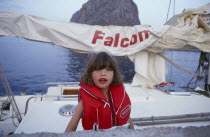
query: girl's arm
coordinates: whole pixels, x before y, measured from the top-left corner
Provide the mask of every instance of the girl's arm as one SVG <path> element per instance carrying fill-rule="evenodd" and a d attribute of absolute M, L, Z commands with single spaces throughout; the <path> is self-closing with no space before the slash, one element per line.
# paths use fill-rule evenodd
<path fill-rule="evenodd" d="M 65 131 L 65 132 L 76 131 L 77 127 L 81 117 L 82 117 L 83 112 L 83 108 L 82 101 L 81 99 L 78 103 L 78 104 L 72 117 Z"/>
<path fill-rule="evenodd" d="M 129 129 L 134 129 L 133 121 L 132 120 L 130 116 L 129 121 L 130 124 Z"/>

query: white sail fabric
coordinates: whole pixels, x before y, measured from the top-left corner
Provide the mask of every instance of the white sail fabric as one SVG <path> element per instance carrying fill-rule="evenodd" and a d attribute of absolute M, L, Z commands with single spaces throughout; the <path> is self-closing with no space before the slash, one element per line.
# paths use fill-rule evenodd
<path fill-rule="evenodd" d="M 162 48 L 174 48 L 176 49 L 184 47 L 186 45 L 191 45 L 202 51 L 209 52 L 210 52 L 210 3 L 198 9 L 189 9 L 184 12 L 180 14 L 176 15 L 169 20 L 166 24 L 171 25 L 173 25 L 166 34 L 159 42 L 161 43 L 160 46 Z M 165 42 L 163 41 L 165 38 L 166 42 L 165 46 L 163 46 Z M 155 45 L 158 47 L 158 44 Z"/>
<path fill-rule="evenodd" d="M 165 61 L 155 52 L 162 52 L 166 49 L 175 49 L 182 48 L 187 45 L 191 45 L 203 51 L 210 52 L 210 29 L 205 20 L 203 20 L 201 15 L 205 15 L 210 14 L 199 10 L 191 10 L 181 16 L 177 16 L 177 23 L 173 26 L 166 25 L 160 26 L 137 25 L 132 27 L 124 26 L 109 26 L 87 25 L 68 22 L 56 22 L 33 16 L 16 14 L 17 13 L 0 12 L 0 36 L 16 36 L 25 38 L 30 40 L 37 41 L 46 42 L 62 46 L 74 50 L 82 52 L 106 52 L 115 56 L 128 56 L 134 62 L 135 66 L 136 75 L 134 76 L 133 85 L 138 86 L 152 87 L 154 85 L 165 81 Z"/>
<path fill-rule="evenodd" d="M 153 87 L 153 86 L 162 82 L 165 82 L 165 75 L 167 71 L 165 65 L 165 61 L 162 57 L 157 54 L 152 52 L 141 51 L 137 53 L 130 56 L 129 57 L 134 63 L 136 73 L 133 79 L 132 86 L 137 86 L 141 85 L 142 87 L 149 88 Z"/>
<path fill-rule="evenodd" d="M 140 25 L 132 27 L 112 26 L 103 26 L 105 27 L 94 25 L 96 26 L 89 25 L 79 24 L 67 22 L 58 22 L 50 21 L 37 17 L 26 15 L 22 15 L 13 13 L 1 12 L 0 15 L 0 35 L 11 36 L 17 36 L 32 40 L 38 41 L 47 42 L 58 45 L 75 50 L 83 51 L 88 52 L 99 52 L 104 51 L 116 56 L 121 56 L 130 55 L 135 53 L 146 48 L 154 43 L 157 39 L 162 37 L 169 27 L 170 26 L 162 26 L 154 28 L 149 26 L 140 26 Z"/>

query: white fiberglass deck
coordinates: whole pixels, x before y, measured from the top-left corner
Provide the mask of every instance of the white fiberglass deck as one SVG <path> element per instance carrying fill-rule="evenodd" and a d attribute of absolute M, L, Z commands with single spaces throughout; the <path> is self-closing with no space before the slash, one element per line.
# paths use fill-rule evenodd
<path fill-rule="evenodd" d="M 126 90 L 130 97 L 132 104 L 132 108 L 131 117 L 134 118 L 150 117 L 157 116 L 170 116 L 188 114 L 201 113 L 210 112 L 210 99 L 202 95 L 192 94 L 189 96 L 180 96 L 170 95 L 158 90 L 154 89 L 149 89 L 137 87 L 132 87 L 128 84 L 125 85 Z M 54 101 L 50 100 L 46 101 L 39 101 L 34 103 L 29 106 L 28 112 L 21 123 L 17 129 L 15 133 L 22 133 L 20 132 L 28 133 L 45 132 L 60 133 L 64 132 L 67 125 L 71 117 L 61 116 L 58 112 L 60 107 L 67 104 L 72 104 L 77 105 L 77 98 L 72 101 Z M 169 124 L 166 126 L 183 126 L 181 125 L 188 126 L 193 125 L 197 126 L 206 125 L 210 125 L 209 121 L 205 122 L 197 122 L 182 124 Z M 83 129 L 80 122 L 78 129 L 79 130 Z M 52 90 L 52 86 L 50 89 Z"/>
<path fill-rule="evenodd" d="M 15 134 L 22 133 L 22 132 L 27 133 L 47 132 L 56 133 L 62 133 L 66 130 L 65 129 L 71 118 L 71 115 L 70 117 L 62 116 L 59 113 L 59 108 L 67 104 L 72 104 L 76 105 L 77 104 L 77 100 L 74 101 L 71 101 L 71 103 L 68 101 L 43 101 L 35 103 L 32 104 L 29 108 L 28 112 L 24 118 L 15 132 Z M 80 126 L 79 124 L 78 129 L 82 129 L 81 124 Z"/>
<path fill-rule="evenodd" d="M 170 95 L 163 92 L 159 90 L 135 87 L 131 87 L 130 85 L 125 85 L 127 93 L 128 93 L 132 102 L 132 115 L 131 113 L 132 118 L 146 117 L 155 116 L 163 116 L 180 115 L 184 114 L 201 113 L 210 112 L 210 98 L 205 97 L 205 96 L 193 93 L 189 96 L 182 96 Z"/>

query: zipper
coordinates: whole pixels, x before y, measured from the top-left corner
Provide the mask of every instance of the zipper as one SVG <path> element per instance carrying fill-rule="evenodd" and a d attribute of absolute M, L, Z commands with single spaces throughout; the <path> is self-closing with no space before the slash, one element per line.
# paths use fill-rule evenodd
<path fill-rule="evenodd" d="M 111 104 L 110 107 L 109 106 L 110 110 L 111 123 L 111 127 L 115 126 L 114 125 L 113 120 L 112 111 Z M 108 99 L 107 100 L 108 102 Z"/>
<path fill-rule="evenodd" d="M 117 114 L 119 111 L 119 110 L 121 107 L 124 101 L 125 97 L 125 88 L 123 87 L 124 92 L 123 97 L 123 98 L 120 105 L 117 110 L 117 112 L 114 107 L 113 108 L 113 109 L 115 113 L 116 116 Z M 112 102 L 113 106 L 116 106 L 114 104 L 114 103 L 111 92 L 110 90 L 110 95 Z"/>
<path fill-rule="evenodd" d="M 115 106 L 114 103 L 112 96 L 111 91 L 109 91 L 111 100 L 113 105 L 112 108 L 114 112 L 114 113 L 115 117 L 114 115 L 115 122 L 114 124 L 112 119 L 112 124 L 117 125 L 118 125 L 118 122 L 117 115 L 123 103 L 125 98 L 125 92 L 126 94 L 125 89 L 123 86 L 124 95 L 123 93 L 123 98 L 120 105 L 117 110 L 117 112 L 114 107 Z M 111 114 L 112 114 L 112 110 L 111 110 Z M 112 115 L 110 116 L 113 117 Z M 110 108 L 111 109 L 111 106 Z"/>

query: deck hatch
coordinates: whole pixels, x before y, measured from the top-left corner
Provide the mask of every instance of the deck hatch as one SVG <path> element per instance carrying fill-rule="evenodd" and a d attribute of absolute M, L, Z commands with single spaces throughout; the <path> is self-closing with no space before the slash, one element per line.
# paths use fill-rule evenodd
<path fill-rule="evenodd" d="M 76 107 L 76 106 L 72 104 L 68 104 L 63 106 L 59 109 L 59 114 L 63 116 L 72 116 Z"/>

